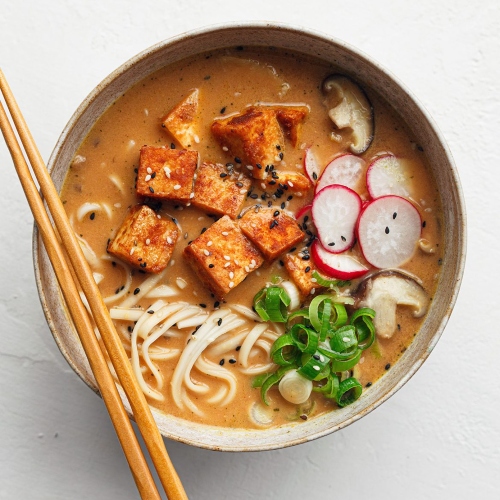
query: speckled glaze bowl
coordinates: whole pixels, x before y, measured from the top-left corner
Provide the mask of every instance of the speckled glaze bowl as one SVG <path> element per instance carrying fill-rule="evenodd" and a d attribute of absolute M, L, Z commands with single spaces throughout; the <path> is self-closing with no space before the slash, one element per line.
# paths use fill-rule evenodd
<path fill-rule="evenodd" d="M 299 424 L 291 423 L 284 428 L 259 430 L 227 429 L 189 422 L 152 410 L 160 430 L 165 437 L 208 449 L 234 451 L 250 451 L 275 449 L 306 442 L 331 433 L 356 421 L 384 402 L 404 385 L 419 368 L 434 348 L 444 329 L 456 300 L 462 277 L 465 259 L 465 208 L 459 180 L 450 152 L 430 116 L 412 94 L 398 80 L 370 58 L 341 41 L 306 29 L 263 23 L 247 23 L 210 27 L 182 35 L 157 44 L 129 60 L 100 83 L 78 108 L 60 136 L 49 162 L 49 168 L 56 186 L 60 189 L 73 155 L 93 124 L 106 108 L 130 87 L 149 74 L 162 67 L 183 58 L 205 51 L 229 46 L 246 45 L 274 46 L 304 53 L 335 64 L 363 84 L 371 87 L 388 101 L 411 127 L 419 143 L 426 145 L 425 150 L 442 198 L 444 213 L 444 229 L 445 248 L 441 276 L 431 308 L 418 335 L 395 366 L 354 404 Z M 33 250 L 37 284 L 46 318 L 61 352 L 75 371 L 90 388 L 97 392 L 96 384 L 59 292 L 56 280 L 38 234 L 35 228 Z"/>

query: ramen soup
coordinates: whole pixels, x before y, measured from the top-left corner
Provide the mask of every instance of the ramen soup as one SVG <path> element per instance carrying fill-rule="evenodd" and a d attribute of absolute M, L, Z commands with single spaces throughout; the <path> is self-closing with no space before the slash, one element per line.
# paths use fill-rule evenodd
<path fill-rule="evenodd" d="M 72 161 L 60 196 L 120 335 L 142 389 L 153 406 L 176 417 L 217 426 L 262 428 L 310 419 L 353 402 L 395 364 L 417 333 L 436 287 L 442 251 L 440 199 L 425 160 L 425 144 L 416 144 L 410 129 L 376 93 L 325 62 L 269 48 L 235 47 L 180 61 L 150 75 L 122 95 L 95 123 Z"/>

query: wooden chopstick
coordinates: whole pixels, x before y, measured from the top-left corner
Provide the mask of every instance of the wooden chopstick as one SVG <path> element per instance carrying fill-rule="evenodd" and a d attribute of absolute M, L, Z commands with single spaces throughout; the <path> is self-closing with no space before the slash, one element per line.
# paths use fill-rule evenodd
<path fill-rule="evenodd" d="M 109 357 L 131 406 L 133 414 L 161 483 L 170 500 L 183 500 L 187 498 L 181 482 L 169 458 L 162 438 L 147 402 L 136 380 L 127 355 L 118 336 L 90 269 L 68 220 L 61 201 L 41 157 L 2 71 L 0 69 L 0 88 L 30 163 L 71 265 L 86 298 Z M 47 248 L 50 260 L 65 261 L 58 241 L 33 180 L 29 168 L 2 105 L 0 115 L 1 128 L 15 164 L 20 179 Z M 138 458 L 137 439 L 129 440 L 130 434 L 119 414 L 125 410 L 113 410 L 112 418 L 121 419 L 115 426 L 140 492 L 145 495 L 143 498 L 158 498 L 158 493 L 151 490 L 152 479 L 149 471 L 144 471 L 144 458 Z M 74 325 L 81 326 L 81 335 L 95 338 L 91 329 L 87 329 L 88 316 L 82 305 L 75 285 L 66 287 L 71 275 L 68 264 L 61 264 L 57 271 L 61 286 L 67 295 L 68 309 L 70 302 L 77 320 Z M 85 351 L 88 358 L 97 367 L 100 361 L 89 342 L 89 352 Z M 110 384 L 116 392 L 115 382 L 103 375 L 102 383 L 111 393 Z M 115 406 L 116 396 L 109 396 L 105 404 Z M 121 408 L 121 400 L 117 397 Z"/>

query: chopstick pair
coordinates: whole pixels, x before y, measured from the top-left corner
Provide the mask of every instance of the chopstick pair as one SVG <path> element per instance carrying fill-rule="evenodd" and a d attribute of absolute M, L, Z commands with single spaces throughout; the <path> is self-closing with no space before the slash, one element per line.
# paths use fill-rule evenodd
<path fill-rule="evenodd" d="M 0 89 L 48 208 L 56 229 L 53 227 L 4 107 L 0 100 L 0 126 L 24 191 L 78 334 L 130 468 L 141 498 L 155 500 L 161 498 L 121 400 L 114 380 L 93 330 L 88 314 L 81 300 L 77 285 L 73 280 L 73 272 L 86 298 L 110 360 L 131 406 L 133 414 L 159 478 L 169 500 L 180 500 L 187 499 L 186 493 L 167 453 L 164 442 L 152 415 L 148 404 L 135 378 L 128 357 L 118 336 L 90 269 L 68 220 L 61 201 L 41 156 L 2 71 L 0 69 Z"/>

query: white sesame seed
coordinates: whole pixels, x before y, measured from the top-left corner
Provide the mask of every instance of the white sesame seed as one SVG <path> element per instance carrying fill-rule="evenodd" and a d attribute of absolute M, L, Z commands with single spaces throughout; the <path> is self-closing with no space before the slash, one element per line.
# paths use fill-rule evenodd
<path fill-rule="evenodd" d="M 177 184 L 175 185 L 174 186 L 174 190 L 179 190 L 181 187 L 181 185 Z"/>
<path fill-rule="evenodd" d="M 239 265 L 239 264 L 238 260 L 234 260 L 235 265 Z"/>
<path fill-rule="evenodd" d="M 314 365 L 313 368 L 314 370 L 319 371 L 320 371 L 320 367 L 316 365 Z"/>
<path fill-rule="evenodd" d="M 293 183 L 294 182 L 288 181 L 287 182 L 290 187 L 293 187 L 294 186 Z"/>
<path fill-rule="evenodd" d="M 251 263 L 254 267 L 256 264 L 256 263 L 255 259 L 253 259 L 252 258 Z"/>
<path fill-rule="evenodd" d="M 171 237 L 167 237 L 167 242 L 168 244 L 172 244 L 173 242 L 173 241 Z"/>
<path fill-rule="evenodd" d="M 149 167 L 147 167 L 147 172 L 148 174 L 152 174 L 153 172 L 151 168 Z"/>
<path fill-rule="evenodd" d="M 207 242 L 207 246 L 212 246 L 213 242 L 212 240 L 211 240 Z"/>
<path fill-rule="evenodd" d="M 311 278 L 310 281 L 316 283 L 317 281 L 317 279 L 315 278 Z"/>
<path fill-rule="evenodd" d="M 228 151 L 228 148 L 225 146 L 224 147 L 223 145 L 222 150 L 226 152 Z"/>
<path fill-rule="evenodd" d="M 261 188 L 264 190 L 266 190 L 266 184 L 265 183 L 261 183 Z"/>
<path fill-rule="evenodd" d="M 246 267 L 245 265 L 245 270 L 248 274 L 250 271 L 250 269 L 248 265 Z"/>
<path fill-rule="evenodd" d="M 195 195 L 194 192 L 191 192 L 189 197 L 190 199 L 194 198 Z"/>
<path fill-rule="evenodd" d="M 319 360 L 320 362 L 324 362 L 325 359 L 324 356 L 320 354 L 319 356 Z"/>
<path fill-rule="evenodd" d="M 224 236 L 228 236 L 229 233 L 226 231 L 224 231 L 220 233 Z"/>
<path fill-rule="evenodd" d="M 197 144 L 200 143 L 200 139 L 198 135 L 195 134 L 194 137 L 195 144 L 196 142 Z"/>
<path fill-rule="evenodd" d="M 130 251 L 130 255 L 134 255 L 133 254 L 135 250 L 135 247 L 132 247 Z"/>
<path fill-rule="evenodd" d="M 231 257 L 226 255 L 224 255 L 224 259 L 228 261 L 232 260 L 231 259 Z"/>
<path fill-rule="evenodd" d="M 274 158 L 276 162 L 280 162 L 281 160 L 281 159 L 279 155 L 276 155 L 275 158 Z"/>
<path fill-rule="evenodd" d="M 210 253 L 208 250 L 204 249 L 203 252 L 207 257 L 208 255 L 209 257 Z"/>
<path fill-rule="evenodd" d="M 245 167 L 249 170 L 253 170 L 254 167 L 252 165 L 248 165 Z"/>
<path fill-rule="evenodd" d="M 244 189 L 240 189 L 239 193 L 241 194 L 245 194 L 247 190 L 243 188 Z"/>
<path fill-rule="evenodd" d="M 312 294 L 310 295 L 314 295 L 316 291 L 315 288 L 313 288 L 310 293 Z"/>
<path fill-rule="evenodd" d="M 151 242 L 149 238 L 147 238 L 145 242 L 147 246 L 148 245 L 151 243 Z"/>
<path fill-rule="evenodd" d="M 230 266 L 232 264 L 230 262 L 226 262 L 224 265 L 224 268 L 226 268 Z"/>
<path fill-rule="evenodd" d="M 161 215 L 159 214 L 157 214 L 157 218 L 160 219 L 161 219 Z"/>
<path fill-rule="evenodd" d="M 168 166 L 164 166 L 163 168 L 165 173 L 168 178 L 170 178 L 171 171 L 169 167 Z"/>
<path fill-rule="evenodd" d="M 114 206 L 116 208 L 121 208 L 121 203 L 115 203 Z"/>
<path fill-rule="evenodd" d="M 342 341 L 343 340 L 345 342 L 349 342 L 350 339 L 347 337 L 343 337 Z"/>
<path fill-rule="evenodd" d="M 229 278 L 232 279 L 234 278 L 234 272 L 231 271 L 229 274 Z"/>
<path fill-rule="evenodd" d="M 233 288 L 234 287 L 234 283 L 235 282 L 231 281 L 229 283 L 229 288 Z"/>
<path fill-rule="evenodd" d="M 149 182 L 147 181 L 151 180 L 151 175 L 147 174 L 149 175 L 146 175 L 144 180 L 146 181 L 144 182 Z"/>

